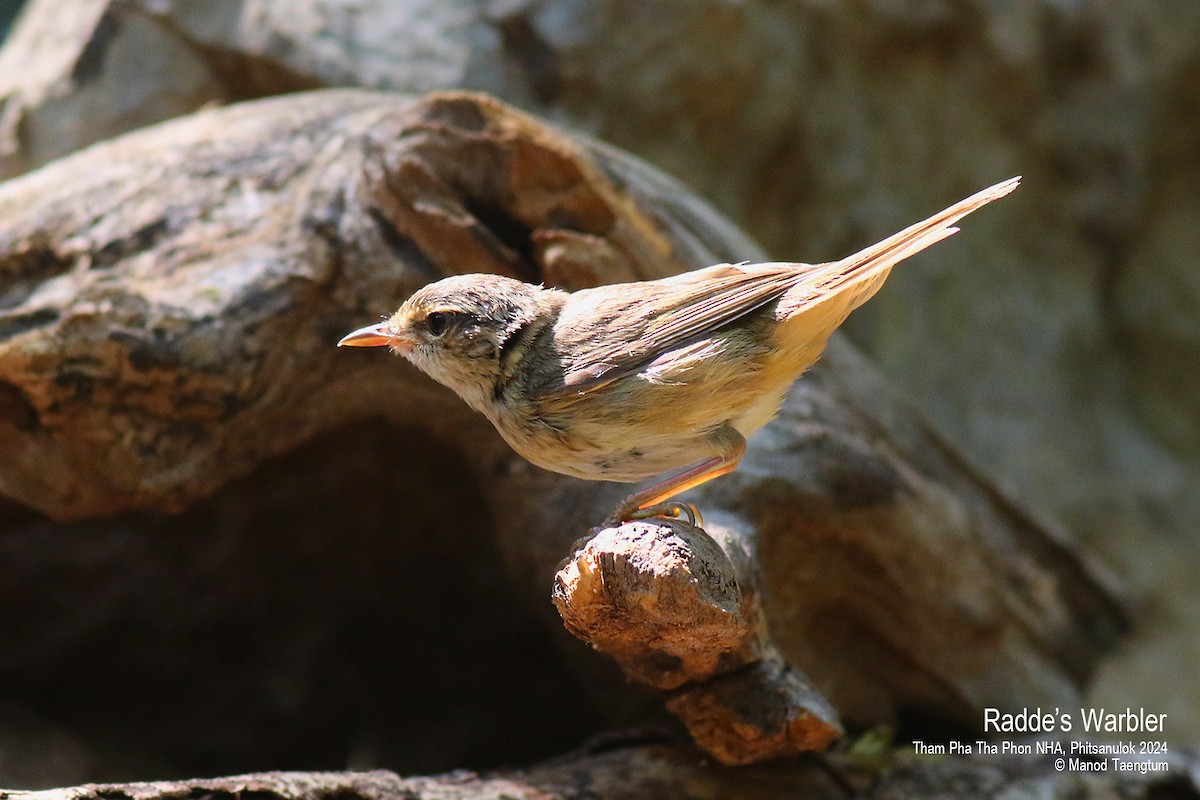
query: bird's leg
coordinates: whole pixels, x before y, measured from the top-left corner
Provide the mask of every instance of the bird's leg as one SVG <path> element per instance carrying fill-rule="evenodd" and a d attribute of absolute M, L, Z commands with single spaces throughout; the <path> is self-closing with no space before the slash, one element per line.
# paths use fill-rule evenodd
<path fill-rule="evenodd" d="M 618 524 L 622 522 L 659 516 L 673 518 L 688 516 L 691 525 L 702 527 L 703 521 L 699 512 L 693 505 L 670 499 L 676 495 L 733 471 L 741 460 L 746 448 L 746 441 L 738 431 L 726 423 L 709 437 L 718 450 L 718 455 L 703 461 L 680 473 L 642 490 L 628 497 L 606 521 L 610 524 Z"/>

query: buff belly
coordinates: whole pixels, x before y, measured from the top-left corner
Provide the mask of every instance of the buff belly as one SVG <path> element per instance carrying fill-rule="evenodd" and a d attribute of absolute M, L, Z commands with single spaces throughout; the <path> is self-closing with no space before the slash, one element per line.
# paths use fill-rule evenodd
<path fill-rule="evenodd" d="M 751 393 L 748 386 L 730 382 L 723 385 L 689 384 L 643 386 L 631 391 L 621 391 L 622 387 L 608 386 L 602 396 L 583 396 L 561 415 L 488 415 L 511 447 L 530 462 L 548 470 L 584 479 L 635 482 L 683 469 L 721 453 L 714 433 L 728 423 L 746 438 L 772 419 L 791 382 L 765 387 L 760 382 Z"/>

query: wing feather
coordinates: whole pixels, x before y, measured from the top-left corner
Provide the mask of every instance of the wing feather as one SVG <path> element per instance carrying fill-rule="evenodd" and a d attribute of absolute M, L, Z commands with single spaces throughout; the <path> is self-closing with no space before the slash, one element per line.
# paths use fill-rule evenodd
<path fill-rule="evenodd" d="M 548 394 L 578 395 L 592 391 L 634 373 L 665 354 L 733 322 L 783 296 L 801 274 L 796 264 L 727 265 L 723 264 L 657 281 L 600 287 L 575 293 L 567 309 L 599 330 L 583 330 L 564 319 L 556 327 L 556 338 L 567 339 L 563 350 L 574 355 L 565 368 L 562 386 L 549 388 Z"/>

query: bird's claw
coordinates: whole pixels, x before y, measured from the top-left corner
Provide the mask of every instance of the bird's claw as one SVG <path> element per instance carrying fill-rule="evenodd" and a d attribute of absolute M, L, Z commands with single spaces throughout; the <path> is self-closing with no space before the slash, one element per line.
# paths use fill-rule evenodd
<path fill-rule="evenodd" d="M 669 500 L 643 508 L 630 508 L 623 506 L 608 519 L 605 523 L 616 526 L 624 522 L 652 518 L 685 519 L 691 527 L 703 528 L 703 518 L 698 508 L 692 504 L 680 501 Z"/>

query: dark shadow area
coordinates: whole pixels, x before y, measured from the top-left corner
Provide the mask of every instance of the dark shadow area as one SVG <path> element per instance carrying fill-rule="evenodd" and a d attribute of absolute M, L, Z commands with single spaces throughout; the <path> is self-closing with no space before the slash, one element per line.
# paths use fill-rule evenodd
<path fill-rule="evenodd" d="M 141 515 L 65 526 L 8 505 L 0 512 L 0 708 L 8 708 L 0 735 L 20 739 L 23 724 L 60 734 L 79 752 L 50 781 L 178 778 L 259 770 L 385 767 L 408 773 L 521 764 L 561 752 L 593 732 L 602 720 L 574 700 L 579 693 L 536 610 L 523 606 L 504 578 L 481 495 L 457 454 L 418 432 L 365 423 L 329 435 L 266 465 L 252 475 L 180 516 Z M 48 751 L 57 738 L 43 735 Z"/>
<path fill-rule="evenodd" d="M 0 0 L 0 43 L 4 43 L 3 42 L 10 30 L 12 23 L 24 4 L 24 0 Z"/>

